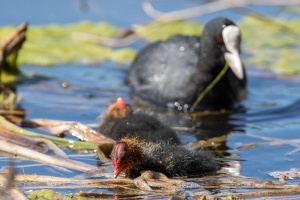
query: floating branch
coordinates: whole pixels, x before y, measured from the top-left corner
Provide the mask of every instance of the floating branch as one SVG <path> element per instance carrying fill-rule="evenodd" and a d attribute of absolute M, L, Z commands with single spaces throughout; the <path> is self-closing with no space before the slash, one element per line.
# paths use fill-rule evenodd
<path fill-rule="evenodd" d="M 276 1 L 270 0 L 242 0 L 238 1 L 224 0 L 217 0 L 219 1 L 214 1 L 200 6 L 184 9 L 182 10 L 165 13 L 155 10 L 150 1 L 143 1 L 142 6 L 143 7 L 145 12 L 151 17 L 155 18 L 155 20 L 163 22 L 167 22 L 177 20 L 187 19 L 222 10 L 236 8 L 240 8 L 245 7 L 251 5 L 259 5 L 280 6 L 299 5 L 300 2 L 297 0 Z"/>
<path fill-rule="evenodd" d="M 55 143 L 57 145 L 64 146 L 64 147 L 76 150 L 94 150 L 98 147 L 96 146 L 98 145 L 87 142 L 75 141 L 73 140 L 56 137 L 44 135 L 32 132 L 24 129 L 8 121 L 2 116 L 0 116 L 0 126 L 2 126 L 11 131 L 17 134 L 19 134 L 31 137 L 38 138 L 43 138 L 48 139 Z"/>
<path fill-rule="evenodd" d="M 0 59 L 0 65 L 3 64 L 4 61 L 6 57 L 7 57 L 14 52 L 18 51 L 22 46 L 26 38 L 25 34 L 27 29 L 28 24 L 26 23 L 24 23 L 19 26 L 18 26 L 14 32 L 1 42 Z"/>
<path fill-rule="evenodd" d="M 76 170 L 85 172 L 93 169 L 96 167 L 87 164 L 78 162 L 67 158 L 56 157 L 48 155 L 32 150 L 28 148 L 24 147 L 4 141 L 0 140 L 0 151 L 11 154 L 15 157 L 21 157 L 32 160 L 37 162 L 44 163 L 50 165 L 55 165 Z"/>

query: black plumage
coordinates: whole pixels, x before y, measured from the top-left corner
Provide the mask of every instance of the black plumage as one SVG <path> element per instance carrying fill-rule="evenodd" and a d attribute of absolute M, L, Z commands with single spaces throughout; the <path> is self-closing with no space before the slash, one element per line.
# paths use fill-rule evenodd
<path fill-rule="evenodd" d="M 200 95 L 216 77 L 228 62 L 230 68 L 218 83 L 209 91 L 198 105 L 198 109 L 208 109 L 231 108 L 234 104 L 245 96 L 246 80 L 246 76 L 244 67 L 240 59 L 240 44 L 241 36 L 238 28 L 231 20 L 224 18 L 217 18 L 207 23 L 201 37 L 183 36 L 175 36 L 166 41 L 160 41 L 149 45 L 140 51 L 129 69 L 128 82 L 135 94 L 145 99 L 160 105 L 175 107 L 179 109 L 189 109 Z"/>
<path fill-rule="evenodd" d="M 142 140 L 155 142 L 158 141 L 167 141 L 171 143 L 179 143 L 179 139 L 177 137 L 175 132 L 170 128 L 163 124 L 152 116 L 144 114 L 135 114 L 127 117 L 114 120 L 113 124 L 108 132 L 104 132 L 109 136 L 114 139 L 119 139 L 125 136 L 136 137 Z"/>
<path fill-rule="evenodd" d="M 174 130 L 169 127 L 165 125 L 155 117 L 151 115 L 139 113 L 140 114 L 133 114 L 131 106 L 126 102 L 121 99 L 118 99 L 115 104 L 111 105 L 107 113 L 104 117 L 104 121 L 101 125 L 99 131 L 103 133 L 112 138 L 118 140 L 125 136 L 136 137 L 140 139 L 140 140 L 156 142 L 159 141 L 163 141 L 171 143 L 180 143 L 180 142 Z"/>

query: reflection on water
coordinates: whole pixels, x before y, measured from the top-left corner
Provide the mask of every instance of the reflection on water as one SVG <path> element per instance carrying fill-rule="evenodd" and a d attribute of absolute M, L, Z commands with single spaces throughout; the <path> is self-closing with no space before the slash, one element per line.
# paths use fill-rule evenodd
<path fill-rule="evenodd" d="M 269 121 L 280 120 L 292 118 L 297 117 L 299 117 L 300 109 L 300 99 L 292 101 L 292 99 L 290 103 L 291 104 L 285 105 L 283 106 L 279 105 L 274 108 L 265 109 L 262 111 L 255 111 L 247 113 L 244 117 L 247 119 L 247 123 L 257 123 Z"/>

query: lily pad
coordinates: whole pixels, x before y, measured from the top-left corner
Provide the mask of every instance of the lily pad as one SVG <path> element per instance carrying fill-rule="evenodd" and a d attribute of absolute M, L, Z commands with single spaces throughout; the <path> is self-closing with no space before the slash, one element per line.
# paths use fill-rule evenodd
<path fill-rule="evenodd" d="M 55 25 L 55 24 L 47 26 L 29 26 L 27 33 L 27 40 L 24 44 L 18 58 L 18 65 L 24 65 L 28 64 L 45 66 L 59 64 L 80 63 L 89 64 L 98 63 L 110 59 L 119 63 L 127 63 L 131 61 L 135 55 L 133 50 L 125 48 L 122 51 L 118 50 L 116 54 L 111 48 L 86 42 L 72 38 L 72 34 L 82 32 L 104 37 L 116 37 L 118 33 L 118 29 L 113 26 L 106 23 L 96 23 L 82 22 L 77 24 L 73 24 L 66 26 Z M 12 31 L 15 27 L 3 27 L 0 31 L 0 38 L 3 38 Z"/>
<path fill-rule="evenodd" d="M 65 26 L 56 25 L 42 26 L 30 26 L 27 33 L 27 40 L 19 54 L 18 60 L 18 64 L 23 65 L 27 64 L 44 66 L 60 64 L 77 63 L 91 64 L 98 63 L 108 60 L 118 63 L 130 65 L 136 54 L 136 49 L 128 47 L 116 49 L 91 43 L 72 38 L 72 34 L 77 33 L 86 33 L 94 35 L 98 37 L 117 38 L 120 30 L 112 25 L 104 22 L 100 23 L 80 22 L 82 23 L 73 24 Z M 258 19 L 250 16 L 246 16 L 236 23 L 241 27 L 243 38 L 243 45 L 242 50 L 249 55 L 244 64 L 274 70 L 278 72 L 292 75 L 300 73 L 300 68 L 298 64 L 300 59 L 297 53 L 300 49 L 300 33 L 298 28 L 300 25 L 300 19 L 295 19 L 291 20 L 279 19 L 272 21 L 266 18 L 266 20 Z M 195 21 L 179 21 L 164 23 L 155 21 L 145 25 L 134 26 L 132 30 L 137 34 L 139 38 L 152 42 L 159 40 L 164 40 L 174 35 L 180 34 L 189 35 L 201 35 L 203 29 L 203 25 Z M 14 27 L 3 27 L 0 31 L 0 39 L 13 31 Z"/>
<path fill-rule="evenodd" d="M 203 25 L 197 22 L 193 21 L 172 21 L 174 22 L 165 23 L 153 22 L 145 26 L 138 26 L 134 27 L 134 31 L 136 32 L 138 36 L 151 42 L 159 40 L 165 40 L 170 37 L 174 35 L 182 34 L 185 35 L 201 35 L 203 29 Z"/>
<path fill-rule="evenodd" d="M 287 74 L 291 75 L 300 73 L 300 67 L 299 65 L 300 59 L 298 55 L 298 51 L 300 50 L 300 32 L 299 30 L 300 20 L 298 19 L 293 20 L 277 19 L 273 21 L 257 19 L 247 16 L 249 17 L 245 17 L 238 23 L 241 28 L 243 35 L 243 50 L 250 54 L 249 58 L 246 60 L 246 64 L 248 64 L 262 68 L 270 69 L 278 72 Z"/>

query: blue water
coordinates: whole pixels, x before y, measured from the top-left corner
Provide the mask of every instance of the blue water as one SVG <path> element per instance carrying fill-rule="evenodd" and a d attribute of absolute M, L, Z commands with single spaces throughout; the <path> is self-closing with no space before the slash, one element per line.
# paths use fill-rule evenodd
<path fill-rule="evenodd" d="M 135 0 L 120 1 L 118 0 L 104 0 L 100 1 L 94 0 L 86 0 L 88 6 L 87 7 L 81 4 L 85 0 L 66 0 L 62 1 L 58 0 L 45 1 L 33 0 L 29 2 L 21 2 L 17 0 L 11 0 L 8 2 L 1 4 L 2 12 L 0 12 L 0 26 L 7 25 L 16 25 L 21 23 L 27 21 L 32 25 L 62 24 L 77 23 L 75 22 L 86 20 L 94 22 L 104 21 L 109 22 L 119 27 L 129 27 L 133 24 L 143 24 L 152 20 L 143 10 L 141 6 L 141 1 Z M 191 1 L 177 0 L 173 1 L 169 0 L 162 0 L 160 1 L 154 1 L 153 4 L 154 8 L 162 12 L 169 12 L 202 5 L 200 1 Z M 234 10 L 235 11 L 226 9 L 216 13 L 207 14 L 202 16 L 193 18 L 200 21 L 205 22 L 214 17 L 221 16 L 226 16 L 234 20 L 237 20 L 245 14 L 244 11 Z M 278 15 L 283 9 L 279 7 L 265 6 L 250 6 L 249 8 L 253 9 L 259 12 L 274 16 Z"/>
<path fill-rule="evenodd" d="M 271 72 L 261 72 L 254 69 L 248 69 L 249 85 L 249 97 L 243 102 L 246 112 L 233 114 L 224 117 L 219 121 L 220 117 L 203 117 L 201 123 L 195 134 L 189 134 L 188 138 L 183 131 L 179 135 L 183 142 L 192 142 L 202 139 L 228 134 L 228 139 L 225 145 L 229 148 L 228 152 L 232 154 L 237 154 L 242 158 L 247 160 L 242 163 L 241 175 L 266 179 L 270 179 L 266 172 L 280 170 L 288 170 L 291 168 L 296 168 L 300 163 L 297 159 L 299 152 L 288 156 L 285 155 L 296 148 L 287 143 L 282 145 L 271 145 L 265 140 L 253 136 L 260 136 L 271 137 L 286 140 L 290 140 L 299 138 L 300 118 L 300 109 L 299 102 L 300 98 L 299 81 L 291 79 L 285 80 L 275 78 Z M 90 124 L 98 122 L 97 116 L 101 113 L 105 112 L 109 104 L 115 101 L 116 97 L 121 97 L 130 103 L 134 103 L 130 95 L 130 88 L 124 85 L 124 81 L 128 67 L 121 67 L 117 66 L 112 63 L 105 63 L 98 66 L 72 65 L 68 66 L 56 66 L 44 68 L 33 66 L 23 66 L 22 69 L 25 74 L 32 74 L 32 72 L 49 77 L 49 80 L 37 81 L 33 80 L 18 86 L 18 93 L 23 99 L 21 105 L 27 112 L 25 117 L 29 119 L 36 118 L 46 118 L 73 121 Z M 253 148 L 241 150 L 234 149 L 254 142 L 257 146 Z M 69 88 L 63 88 L 60 84 L 64 81 L 69 82 Z M 173 124 L 179 123 L 180 119 L 177 119 Z M 162 113 L 167 119 L 167 113 Z"/>

